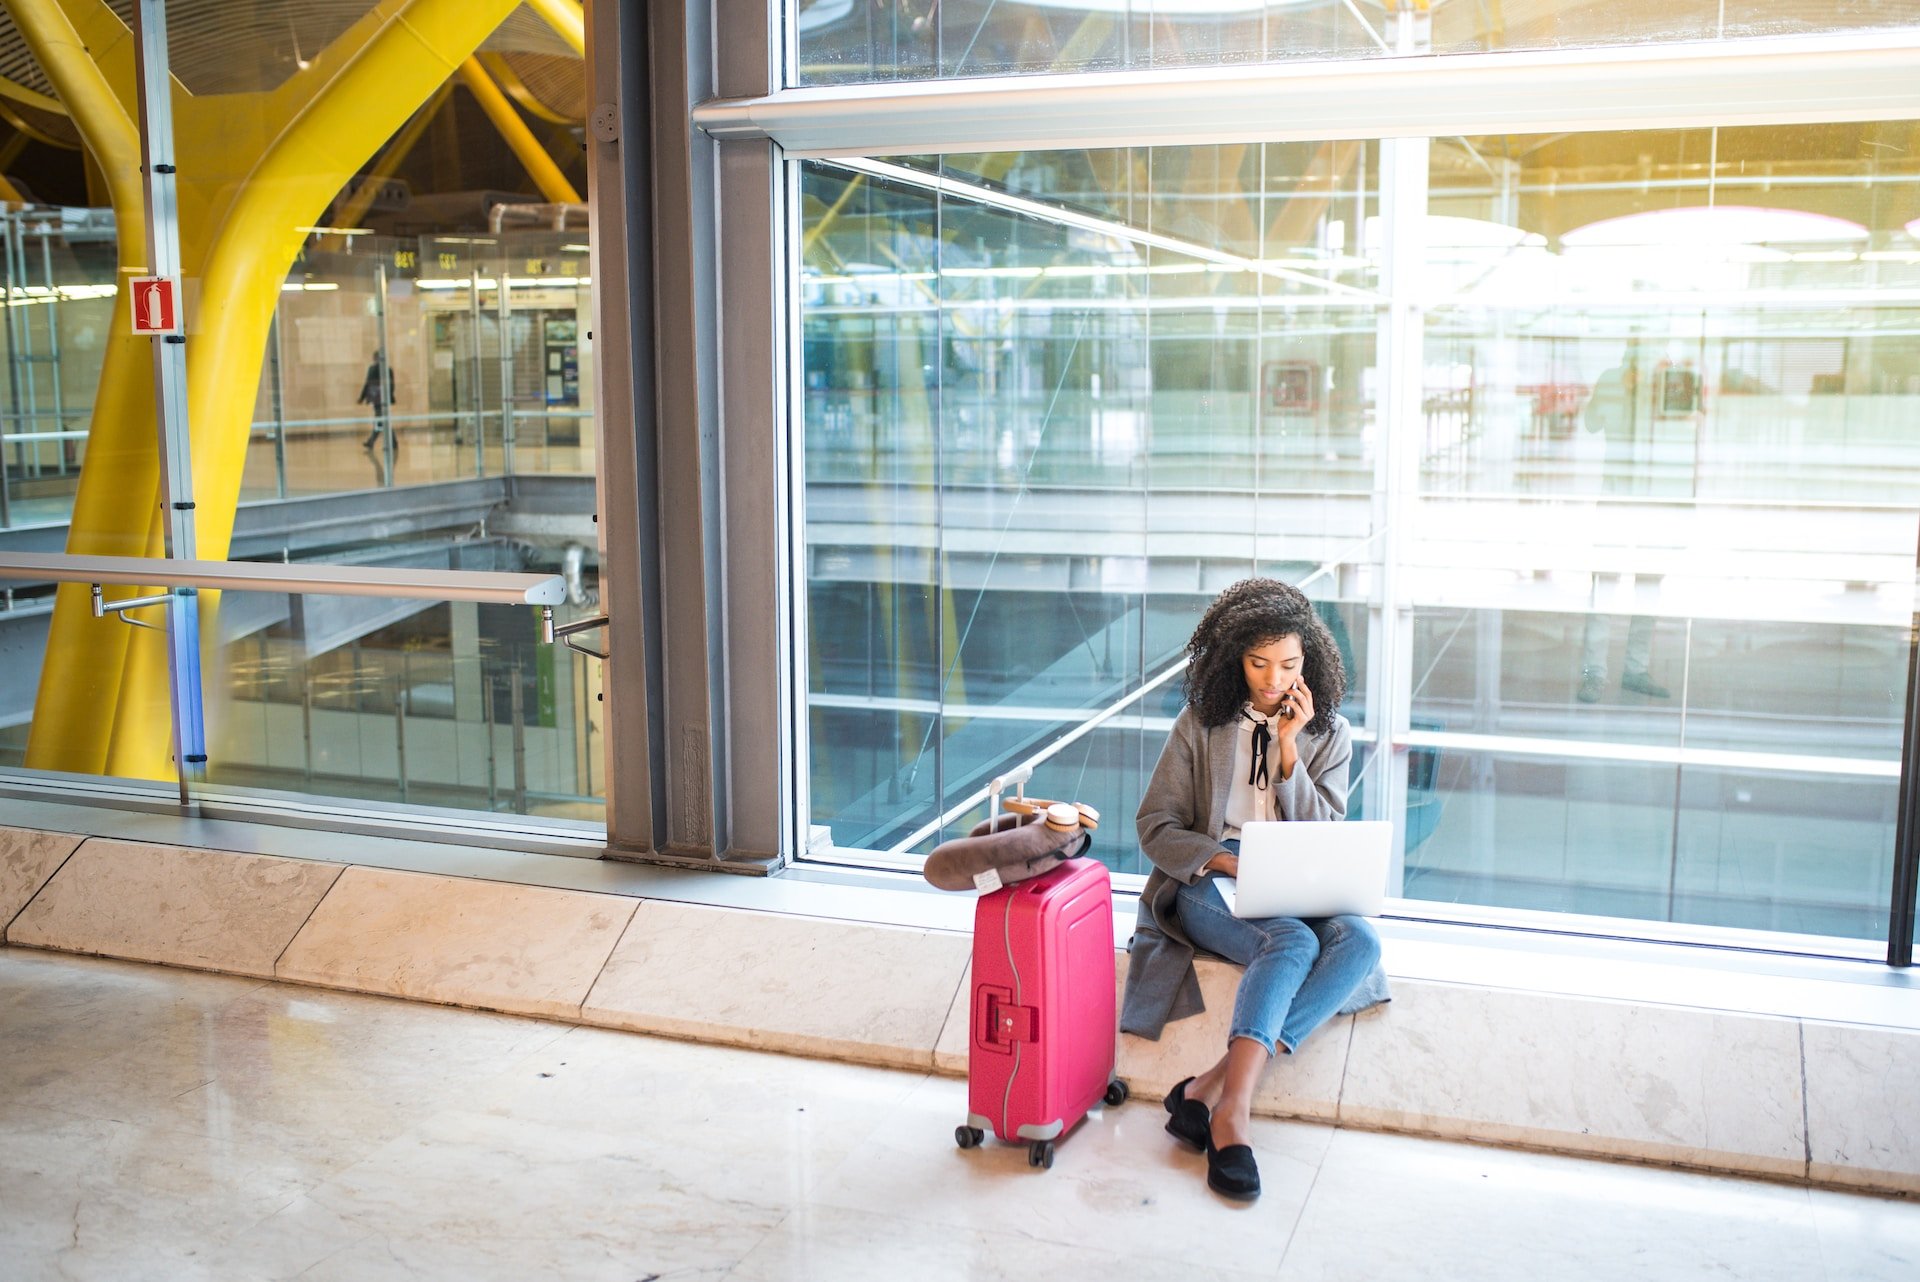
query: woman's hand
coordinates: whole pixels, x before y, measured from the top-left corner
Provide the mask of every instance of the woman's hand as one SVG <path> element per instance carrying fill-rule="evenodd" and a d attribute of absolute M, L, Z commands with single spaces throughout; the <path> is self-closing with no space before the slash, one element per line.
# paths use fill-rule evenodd
<path fill-rule="evenodd" d="M 1203 866 L 1203 872 L 1216 872 L 1237 878 L 1238 874 L 1238 859 L 1237 855 L 1223 851 L 1212 858 Z"/>
<path fill-rule="evenodd" d="M 1278 733 L 1283 740 L 1291 742 L 1314 717 L 1314 705 L 1311 690 L 1304 681 L 1296 678 L 1292 687 L 1281 694 L 1281 712 L 1278 718 Z"/>

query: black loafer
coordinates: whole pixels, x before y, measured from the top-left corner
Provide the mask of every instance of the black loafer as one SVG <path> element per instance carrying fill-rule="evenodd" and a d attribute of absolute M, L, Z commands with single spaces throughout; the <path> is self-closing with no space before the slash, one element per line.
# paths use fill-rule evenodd
<path fill-rule="evenodd" d="M 1165 1129 L 1169 1134 L 1198 1151 L 1206 1151 L 1210 1140 L 1210 1110 L 1197 1100 L 1187 1100 L 1185 1090 L 1195 1079 L 1190 1077 L 1175 1085 L 1165 1099 L 1164 1106 L 1170 1117 Z"/>
<path fill-rule="evenodd" d="M 1237 1200 L 1248 1201 L 1256 1199 L 1261 1193 L 1260 1178 L 1251 1147 L 1247 1145 L 1230 1145 L 1223 1149 L 1215 1149 L 1210 1138 L 1206 1147 L 1208 1162 L 1208 1186 L 1221 1195 Z"/>

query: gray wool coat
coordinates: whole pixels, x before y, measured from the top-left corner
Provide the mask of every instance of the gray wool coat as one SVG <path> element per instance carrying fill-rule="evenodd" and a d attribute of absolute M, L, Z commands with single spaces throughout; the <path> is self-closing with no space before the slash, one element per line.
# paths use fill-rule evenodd
<path fill-rule="evenodd" d="M 1204 727 L 1190 706 L 1178 715 L 1135 816 L 1141 847 L 1154 867 L 1140 899 L 1135 929 L 1129 948 L 1129 971 L 1120 1020 L 1121 1031 L 1157 1040 L 1167 1022 L 1203 1012 L 1204 1005 L 1194 964 L 1196 951 L 1177 919 L 1176 900 L 1179 884 L 1190 884 L 1202 875 L 1205 863 L 1224 850 L 1220 840 L 1232 778 L 1237 726 Z M 1290 777 L 1274 782 L 1277 813 L 1285 820 L 1337 820 L 1346 815 L 1352 749 L 1349 722 L 1335 713 L 1329 732 L 1317 735 L 1302 733 L 1297 741 L 1298 759 Z M 1378 964 L 1338 1013 L 1347 1014 L 1390 999 L 1385 972 Z"/>

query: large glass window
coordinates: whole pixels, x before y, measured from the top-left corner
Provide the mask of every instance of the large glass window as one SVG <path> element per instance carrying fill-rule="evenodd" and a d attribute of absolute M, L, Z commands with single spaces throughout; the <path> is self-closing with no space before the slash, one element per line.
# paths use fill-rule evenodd
<path fill-rule="evenodd" d="M 1374 0 L 1182 0 L 1069 4 L 1038 0 L 973 0 L 944 4 L 920 0 L 881 5 L 834 0 L 793 0 L 796 84 L 862 83 L 917 79 L 1228 65 L 1297 59 L 1388 57 L 1397 47 L 1394 20 L 1401 7 Z M 1421 27 L 1416 44 L 1423 52 L 1458 53 L 1657 43 L 1867 30 L 1920 23 L 1920 5 L 1910 0 L 1864 0 L 1838 4 L 1804 0 L 1625 0 L 1610 4 L 1533 0 L 1495 4 L 1437 0 L 1412 7 Z"/>
<path fill-rule="evenodd" d="M 1406 897 L 1857 939 L 1886 933 L 1919 493 L 1911 422 L 1920 392 L 1920 183 L 1910 122 L 1812 126 L 811 162 L 801 165 L 811 816 L 840 845 L 910 854 L 972 822 L 980 785 L 1103 711 L 1114 715 L 1041 765 L 1033 789 L 1102 806 L 1101 855 L 1123 872 L 1142 868 L 1130 819 L 1178 703 L 1178 650 L 1213 591 L 1251 572 L 1303 582 L 1328 619 L 1350 668 L 1357 807 L 1400 821 Z M 1424 157 L 1425 184 L 1383 194 L 1384 147 Z M 1382 352 L 1416 349 L 1416 386 L 1386 385 Z"/>
<path fill-rule="evenodd" d="M 581 32 L 505 0 L 480 0 L 428 30 L 381 20 L 372 3 L 303 7 L 290 18 L 209 21 L 213 6 L 170 5 L 166 120 L 176 163 L 178 269 L 192 502 L 160 502 L 153 339 L 132 334 L 124 278 L 148 269 L 145 180 L 136 134 L 86 132 L 136 101 L 130 7 L 47 6 L 1 15 L 0 240 L 7 374 L 0 424 L 0 544 L 8 550 L 372 567 L 420 572 L 427 586 L 410 598 L 226 592 L 201 595 L 206 796 L 267 793 L 598 822 L 605 799 L 599 665 L 541 641 L 533 609 L 442 599 L 432 578 L 455 571 L 537 571 L 565 576 L 561 623 L 594 613 L 598 581 Z M 0 650 L 19 660 L 0 681 L 0 766 L 78 774 L 172 778 L 171 678 L 159 607 L 94 616 L 85 586 L 11 581 L 0 615 Z M 42 69 L 34 50 L 74 44 L 109 53 L 97 69 Z M 155 512 L 192 511 L 193 547 L 164 542 Z M 118 101 L 99 109 L 99 76 Z M 115 585 L 107 603 L 140 594 Z"/>
<path fill-rule="evenodd" d="M 1129 814 L 1176 704 L 1165 681 L 1138 695 L 1176 659 L 1194 615 L 1214 590 L 1253 570 L 1309 581 L 1346 651 L 1362 707 L 1369 626 L 1364 593 L 1374 517 L 1373 357 L 1380 309 L 1377 257 L 1365 239 L 1374 214 L 1378 147 L 1345 143 L 982 156 L 804 166 L 803 299 L 812 819 L 843 846 L 924 850 L 939 834 L 920 831 L 1000 769 L 1118 702 L 1121 715 L 1077 749 L 1074 793 L 1115 814 Z M 1141 867 L 1122 836 L 1117 866 Z"/>

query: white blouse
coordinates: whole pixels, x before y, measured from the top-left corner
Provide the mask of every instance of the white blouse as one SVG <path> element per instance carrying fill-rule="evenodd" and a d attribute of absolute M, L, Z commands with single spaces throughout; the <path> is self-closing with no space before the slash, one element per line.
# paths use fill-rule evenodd
<path fill-rule="evenodd" d="M 1237 721 L 1232 780 L 1224 814 L 1223 840 L 1239 838 L 1242 826 L 1250 822 L 1279 819 L 1274 791 L 1280 780 L 1279 716 L 1263 717 L 1248 702 Z M 1249 782 L 1254 760 L 1252 743 L 1256 722 L 1267 725 L 1270 738 L 1267 748 L 1268 778 L 1267 786 L 1263 788 Z"/>

